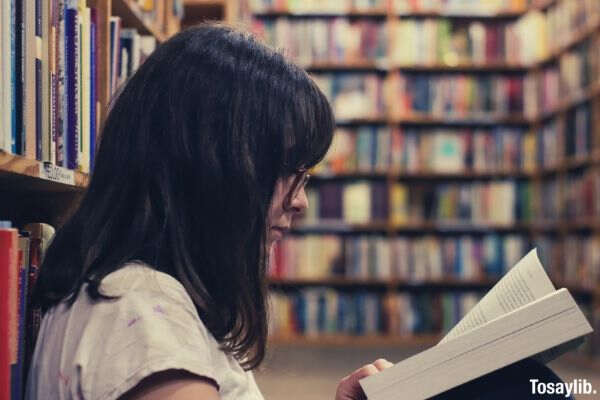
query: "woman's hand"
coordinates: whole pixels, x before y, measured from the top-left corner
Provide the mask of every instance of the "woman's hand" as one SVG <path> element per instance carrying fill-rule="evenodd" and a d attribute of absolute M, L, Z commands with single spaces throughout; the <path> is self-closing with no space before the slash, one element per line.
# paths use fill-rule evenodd
<path fill-rule="evenodd" d="M 374 374 L 384 369 L 392 366 L 393 364 L 384 359 L 379 359 L 374 362 L 366 365 L 358 369 L 351 374 L 343 378 L 338 385 L 335 400 L 360 400 L 367 399 L 358 381 L 363 378 Z"/>

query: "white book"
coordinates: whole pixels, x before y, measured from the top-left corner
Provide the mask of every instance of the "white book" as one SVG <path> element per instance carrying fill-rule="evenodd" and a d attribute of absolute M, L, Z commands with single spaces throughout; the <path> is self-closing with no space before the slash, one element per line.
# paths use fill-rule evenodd
<path fill-rule="evenodd" d="M 392 367 L 359 381 L 369 400 L 390 400 L 400 398 L 405 400 L 429 398 L 525 358 L 536 357 L 539 361 L 546 362 L 568 350 L 582 338 L 593 330 L 567 289 L 555 290 L 540 262 L 534 249 L 516 264 L 448 334 L 438 345 L 396 364 Z"/>
<path fill-rule="evenodd" d="M 90 90 L 91 82 L 91 61 L 90 57 L 91 49 L 90 35 L 91 19 L 91 12 L 89 7 L 85 7 L 85 2 L 80 2 L 79 6 L 80 20 L 80 58 L 81 62 L 80 89 L 80 102 L 81 106 L 80 117 L 81 124 L 79 153 L 80 167 L 82 172 L 89 173 L 89 165 L 90 157 L 89 150 L 90 146 L 91 114 Z"/>

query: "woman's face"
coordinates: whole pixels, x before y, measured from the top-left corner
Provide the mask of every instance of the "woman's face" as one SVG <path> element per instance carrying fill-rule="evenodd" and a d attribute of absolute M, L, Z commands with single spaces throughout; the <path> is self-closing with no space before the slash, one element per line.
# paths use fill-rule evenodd
<path fill-rule="evenodd" d="M 277 180 L 273 197 L 269 210 L 267 225 L 268 229 L 267 242 L 269 250 L 275 242 L 282 239 L 284 235 L 290 228 L 293 216 L 305 210 L 308 206 L 308 200 L 304 188 L 304 184 L 301 184 L 294 197 L 288 196 L 294 188 L 294 182 L 297 177 L 296 175 L 292 175 L 286 178 L 281 178 Z"/>

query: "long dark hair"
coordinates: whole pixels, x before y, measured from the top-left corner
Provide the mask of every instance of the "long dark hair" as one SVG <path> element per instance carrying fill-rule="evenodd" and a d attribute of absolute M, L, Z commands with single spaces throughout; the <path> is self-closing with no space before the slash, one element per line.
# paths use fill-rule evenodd
<path fill-rule="evenodd" d="M 105 122 L 91 180 L 78 209 L 57 233 L 46 254 L 35 290 L 34 302 L 45 310 L 64 300 L 73 303 L 83 283 L 88 283 L 87 292 L 95 300 L 105 298 L 98 289 L 103 277 L 133 260 L 140 260 L 180 281 L 193 300 L 203 322 L 226 351 L 236 357 L 246 369 L 255 368 L 264 358 L 267 329 L 265 270 L 268 256 L 266 252 L 266 221 L 277 178 L 288 176 L 301 167 L 311 167 L 323 158 L 332 140 L 334 121 L 328 101 L 307 74 L 276 52 L 255 41 L 251 36 L 221 25 L 205 24 L 181 32 L 158 47 L 130 79 L 116 100 Z"/>

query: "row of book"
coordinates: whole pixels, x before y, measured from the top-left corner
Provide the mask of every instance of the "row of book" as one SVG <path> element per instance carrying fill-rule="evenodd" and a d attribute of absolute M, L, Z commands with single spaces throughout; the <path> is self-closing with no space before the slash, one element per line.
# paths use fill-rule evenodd
<path fill-rule="evenodd" d="M 449 116 L 461 118 L 516 114 L 523 114 L 523 76 L 496 74 L 479 75 L 475 74 L 445 74 L 401 73 L 396 72 L 391 75 L 385 86 L 386 102 L 390 114 L 402 116 L 418 113 L 436 116 Z"/>
<path fill-rule="evenodd" d="M 97 82 L 98 44 L 98 14 L 95 8 L 88 8 L 85 1 L 74 0 L 39 2 L 34 0 L 22 1 L 2 1 L 2 77 L 1 84 L 3 121 L 0 148 L 9 152 L 71 168 L 88 172 L 93 161 L 93 152 L 99 111 Z"/>
<path fill-rule="evenodd" d="M 367 11 L 388 9 L 400 14 L 407 14 L 421 12 L 432 12 L 443 14 L 477 14 L 486 15 L 509 11 L 518 12 L 524 11 L 528 5 L 532 4 L 537 0 L 488 0 L 484 1 L 476 0 L 307 0 L 250 0 L 251 10 L 257 13 L 272 11 L 298 13 L 347 13 L 353 11 Z"/>
<path fill-rule="evenodd" d="M 389 26 L 390 47 L 388 53 L 390 65 L 394 66 L 435 65 L 453 66 L 466 64 L 485 65 L 498 63 L 517 64 L 523 64 L 523 58 L 519 51 L 522 47 L 518 44 L 526 38 L 520 37 L 515 24 L 510 22 L 484 23 L 480 21 L 466 22 L 443 18 L 427 18 L 425 19 L 408 19 L 394 20 Z"/>
<path fill-rule="evenodd" d="M 461 23 L 445 18 L 409 19 L 397 20 L 389 25 L 383 22 L 369 19 L 350 20 L 342 17 L 323 19 L 296 19 L 292 18 L 256 19 L 252 20 L 252 31 L 268 45 L 278 49 L 283 49 L 286 55 L 301 65 L 314 68 L 323 63 L 338 64 L 358 62 L 367 60 L 383 68 L 399 66 L 432 65 L 446 65 L 510 63 L 517 64 L 521 62 L 518 52 L 519 47 L 514 24 L 506 23 L 484 24 L 480 22 Z"/>
<path fill-rule="evenodd" d="M 54 233 L 54 228 L 46 224 L 38 223 L 33 223 L 25 225 L 22 230 L 11 228 L 11 223 L 7 221 L 0 221 L 0 333 L 0 398 L 5 399 L 23 399 L 26 376 L 35 345 L 35 340 L 41 321 L 41 310 L 32 308 L 29 304 L 30 293 L 35 284 L 44 253 Z"/>
<path fill-rule="evenodd" d="M 253 31 L 270 45 L 286 49 L 294 60 L 304 65 L 310 65 L 316 62 L 351 62 L 359 59 L 379 62 L 382 66 L 431 65 L 489 64 L 500 63 L 519 65 L 527 65 L 547 58 L 561 45 L 584 27 L 597 23 L 600 16 L 600 6 L 593 0 L 571 1 L 562 0 L 546 12 L 532 11 L 517 21 L 486 23 L 479 21 L 466 22 L 447 18 L 401 19 L 392 21 L 389 26 L 385 22 L 369 20 L 351 22 L 342 17 L 331 20 L 313 19 L 302 20 L 285 18 L 269 19 L 254 18 Z M 333 11 L 326 5 L 320 5 L 317 9 L 324 13 Z M 347 8 L 340 1 L 338 13 L 343 14 Z M 469 14 L 477 13 L 477 6 L 469 8 Z M 258 10 L 270 9 L 259 5 Z"/>
<path fill-rule="evenodd" d="M 535 212 L 536 220 L 551 222 L 558 222 L 565 219 L 567 224 L 572 222 L 581 227 L 586 223 L 590 223 L 589 228 L 593 229 L 600 215 L 600 172 L 595 168 L 577 170 L 569 173 L 563 181 L 559 178 L 544 179 L 539 184 L 539 189 L 533 198 L 544 199 L 538 203 L 538 208 Z"/>
<path fill-rule="evenodd" d="M 565 118 L 548 120 L 541 125 L 536 133 L 537 141 L 537 156 L 536 165 L 542 168 L 549 167 L 554 167 L 561 164 L 567 159 L 580 159 L 590 155 L 592 146 L 592 137 L 595 127 L 593 120 L 591 107 L 590 103 L 587 102 L 567 111 Z"/>
<path fill-rule="evenodd" d="M 531 248 L 536 247 L 549 276 L 558 283 L 593 289 L 600 283 L 600 234 L 567 234 L 562 238 L 548 234 L 531 236 L 514 234 L 452 235 L 381 236 L 376 235 L 343 236 L 327 234 L 320 235 L 312 234 L 290 236 L 274 246 L 269 265 L 268 276 L 275 281 L 327 280 L 334 278 L 343 278 L 358 282 L 381 281 L 402 282 L 413 285 L 425 284 L 435 282 L 490 282 L 502 276 Z"/>
<path fill-rule="evenodd" d="M 384 116 L 387 108 L 389 115 L 400 118 L 405 116 L 420 115 L 460 118 L 480 118 L 523 114 L 523 77 L 494 74 L 481 75 L 471 74 L 451 74 L 435 75 L 420 73 L 393 73 L 385 82 L 382 76 L 372 73 L 343 73 L 333 74 L 314 74 L 315 81 L 330 101 L 338 120 L 362 118 L 380 118 Z"/>
<path fill-rule="evenodd" d="M 332 145 L 325 157 L 312 171 L 317 174 L 366 173 L 392 171 L 396 173 L 425 173 L 429 172 L 450 173 L 532 170 L 535 166 L 536 137 L 519 128 L 501 127 L 489 129 L 440 128 L 426 129 L 395 127 L 362 126 L 358 128 L 338 128 L 335 133 Z"/>
<path fill-rule="evenodd" d="M 516 22 L 516 28 L 519 33 L 519 37 L 524 38 L 519 42 L 522 61 L 526 64 L 542 61 L 547 59 L 558 51 L 581 32 L 586 29 L 592 29 L 598 25 L 600 16 L 600 2 L 593 0 L 581 0 L 577 1 L 565 0 L 559 0 L 545 11 L 530 11 Z"/>
<path fill-rule="evenodd" d="M 437 74 L 401 72 L 391 73 L 386 79 L 381 75 L 374 73 L 314 73 L 313 78 L 332 104 L 337 119 L 341 121 L 355 119 L 383 118 L 387 115 L 393 118 L 401 118 L 415 116 L 466 119 L 483 119 L 487 117 L 499 117 L 534 118 L 555 110 L 561 100 L 581 95 L 587 90 L 591 90 L 597 86 L 598 82 L 583 77 L 591 75 L 587 73 L 571 72 L 568 76 L 577 76 L 578 83 L 561 83 L 566 80 L 562 71 L 573 68 L 565 67 L 527 76 L 494 74 Z M 577 61 L 578 68 L 589 70 L 587 65 L 579 65 Z M 577 57 L 569 59 L 581 60 Z"/>
<path fill-rule="evenodd" d="M 151 35 L 140 35 L 136 29 L 122 27 L 122 22 L 120 16 L 111 16 L 109 19 L 110 39 L 109 54 L 109 81 L 110 95 L 115 95 L 119 87 L 125 83 L 126 81 L 155 49 L 157 45 L 156 38 Z"/>
<path fill-rule="evenodd" d="M 561 238 L 549 235 L 543 235 L 539 236 L 534 239 L 534 245 L 539 249 L 538 253 L 543 264 L 547 268 L 548 272 L 552 279 L 561 284 L 591 289 L 595 289 L 600 283 L 600 236 L 596 234 L 589 235 L 583 234 L 576 235 L 571 234 Z"/>
<path fill-rule="evenodd" d="M 2 2 L 1 62 L 2 72 L 0 83 L 2 121 L 0 128 L 0 149 L 32 159 L 47 161 L 59 166 L 88 173 L 93 169 L 95 148 L 101 116 L 100 93 L 103 87 L 99 73 L 103 61 L 99 57 L 99 47 L 104 45 L 99 36 L 99 14 L 96 8 L 88 7 L 85 0 L 20 1 L 10 0 Z M 155 47 L 155 38 L 140 35 L 133 29 L 121 29 L 120 17 L 110 17 L 110 66 L 110 94 L 115 93 L 119 83 L 123 82 Z"/>
<path fill-rule="evenodd" d="M 562 212 L 562 216 L 567 219 L 584 220 L 596 218 L 600 216 L 600 171 L 597 169 L 588 169 L 584 171 L 576 171 L 568 174 L 565 184 L 564 196 Z"/>
<path fill-rule="evenodd" d="M 507 225 L 528 221 L 532 218 L 532 183 L 518 180 L 503 179 L 494 181 L 442 183 L 420 182 L 415 184 L 395 182 L 389 185 L 385 182 L 359 180 L 350 182 L 329 181 L 307 188 L 307 196 L 310 206 L 299 223 L 299 227 L 325 226 L 329 223 L 342 222 L 348 224 L 367 224 L 375 221 L 384 222 L 391 221 L 392 225 L 400 227 L 431 222 L 444 224 Z"/>
<path fill-rule="evenodd" d="M 359 74 L 353 73 L 340 73 L 338 74 L 314 74 L 313 78 L 315 82 L 328 99 L 335 114 L 337 120 L 342 120 L 360 118 L 380 118 L 385 112 L 383 93 L 383 80 L 382 76 L 372 73 Z"/>
<path fill-rule="evenodd" d="M 348 293 L 327 288 L 307 288 L 297 292 L 291 293 L 272 291 L 270 295 L 271 311 L 270 334 L 275 337 L 287 337 L 298 335 L 309 337 L 317 337 L 321 335 L 392 335 L 441 334 L 446 332 L 460 320 L 477 302 L 482 295 L 475 293 L 433 293 L 414 294 L 398 293 L 387 295 L 369 292 L 356 292 Z"/>
<path fill-rule="evenodd" d="M 528 238 L 518 235 L 506 235 L 488 234 L 481 236 L 468 236 L 464 235 L 452 236 L 400 236 L 388 237 L 377 235 L 342 236 L 327 234 L 322 235 L 309 234 L 287 237 L 274 247 L 270 261 L 268 274 L 270 278 L 287 280 L 304 279 L 313 280 L 340 277 L 361 281 L 375 280 L 380 281 L 396 280 L 416 284 L 424 282 L 441 282 L 454 280 L 474 282 L 499 278 L 520 259 L 529 247 Z"/>
<path fill-rule="evenodd" d="M 586 90 L 598 86 L 600 73 L 600 37 L 596 36 L 581 43 L 573 50 L 565 53 L 560 56 L 557 63 L 544 68 L 538 73 L 531 73 L 526 76 L 524 84 L 524 111 L 527 117 L 533 117 L 554 111 L 566 99 L 581 96 Z"/>
<path fill-rule="evenodd" d="M 369 20 L 361 20 L 353 21 L 341 18 L 310 20 L 299 20 L 282 18 L 262 20 L 256 19 L 252 21 L 252 31 L 268 45 L 277 49 L 283 49 L 285 55 L 292 59 L 297 63 L 304 66 L 316 66 L 320 64 L 341 64 L 356 61 L 369 60 L 374 62 L 386 60 L 387 54 L 387 37 L 384 27 L 380 22 Z"/>

